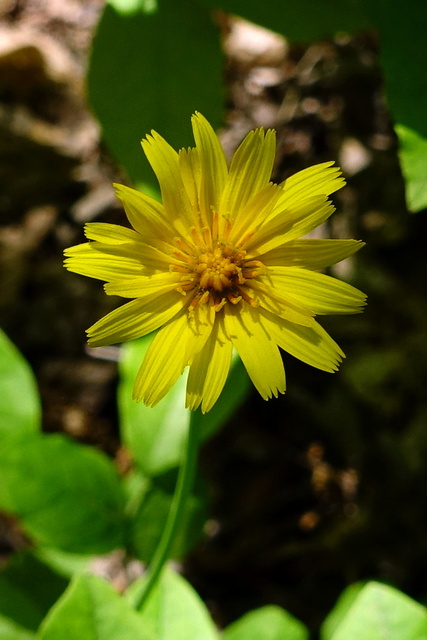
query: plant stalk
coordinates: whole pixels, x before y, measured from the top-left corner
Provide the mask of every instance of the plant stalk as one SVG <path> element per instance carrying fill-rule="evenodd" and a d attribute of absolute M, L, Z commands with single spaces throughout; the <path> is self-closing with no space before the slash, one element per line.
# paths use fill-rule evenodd
<path fill-rule="evenodd" d="M 177 482 L 171 506 L 163 533 L 147 570 L 147 580 L 141 592 L 135 599 L 133 603 L 136 609 L 142 609 L 157 582 L 168 557 L 173 542 L 182 524 L 187 500 L 191 494 L 193 486 L 197 463 L 198 449 L 198 432 L 196 422 L 190 416 L 186 445 L 183 450 L 183 457 L 179 470 Z"/>

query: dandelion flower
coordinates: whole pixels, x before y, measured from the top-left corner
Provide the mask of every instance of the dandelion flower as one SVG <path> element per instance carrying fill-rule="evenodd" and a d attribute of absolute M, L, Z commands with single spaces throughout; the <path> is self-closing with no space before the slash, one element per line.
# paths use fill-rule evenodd
<path fill-rule="evenodd" d="M 163 203 L 124 185 L 115 185 L 117 196 L 122 202 L 132 229 L 111 224 L 89 223 L 85 229 L 89 242 L 66 250 L 66 267 L 71 271 L 105 281 L 105 293 L 133 299 L 96 322 L 88 331 L 89 344 L 94 347 L 132 340 L 158 329 L 136 376 L 133 398 L 152 406 L 161 400 L 189 365 L 186 406 L 208 412 L 221 393 L 229 371 L 233 348 L 237 351 L 253 383 L 263 398 L 268 399 L 285 391 L 285 372 L 279 348 L 308 364 L 328 372 L 335 371 L 345 354 L 315 319 L 315 315 L 358 313 L 363 307 L 366 296 L 352 286 L 318 271 L 354 254 L 364 243 L 350 239 L 301 239 L 328 218 L 335 209 L 327 196 L 345 185 L 339 170 L 329 162 L 316 165 L 299 172 L 280 184 L 270 182 L 275 153 L 275 132 L 261 128 L 250 132 L 237 150 L 228 166 L 217 135 L 204 117 L 198 112 L 191 118 L 196 147 L 176 151 L 154 130 L 142 142 L 143 149 L 159 181 Z"/>

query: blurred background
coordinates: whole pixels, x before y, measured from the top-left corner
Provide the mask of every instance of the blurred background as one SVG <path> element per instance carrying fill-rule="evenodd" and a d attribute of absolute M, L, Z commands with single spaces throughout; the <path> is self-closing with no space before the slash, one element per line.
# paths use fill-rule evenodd
<path fill-rule="evenodd" d="M 219 433 L 202 448 L 200 468 L 207 498 L 208 519 L 204 537 L 184 561 L 184 574 L 203 596 L 218 623 L 225 625 L 253 607 L 276 602 L 315 629 L 346 584 L 372 577 L 391 583 L 420 601 L 427 602 L 427 393 L 427 361 L 426 216 L 408 212 L 392 122 L 385 99 L 377 33 L 371 30 L 295 45 L 280 35 L 223 12 L 215 12 L 212 24 L 222 43 L 223 112 L 220 137 L 229 156 L 248 131 L 258 125 L 277 129 L 278 147 L 274 178 L 277 182 L 311 164 L 336 159 L 349 184 L 333 197 L 337 210 L 323 234 L 329 237 L 354 237 L 367 243 L 355 259 L 336 266 L 332 274 L 352 282 L 369 295 L 364 315 L 321 319 L 348 357 L 334 376 L 312 369 L 284 354 L 288 383 L 287 395 L 266 403 L 253 391 Z M 61 432 L 107 452 L 124 471 L 129 462 L 119 436 L 116 402 L 118 348 L 89 351 L 85 344 L 85 329 L 120 302 L 104 295 L 101 283 L 66 272 L 62 266 L 62 250 L 83 240 L 83 224 L 88 221 L 126 223 L 120 204 L 114 197 L 111 182 L 138 183 L 138 170 L 132 177 L 111 154 L 92 106 L 98 102 L 94 88 L 89 101 L 86 81 L 95 32 L 105 6 L 103 0 L 1 0 L 0 17 L 0 326 L 28 360 L 37 378 L 43 406 L 43 427 L 46 432 Z M 17 523 L 5 515 L 0 517 L 0 557 L 4 560 L 30 544 Z M 103 91 L 120 92 L 120 81 L 105 62 Z M 127 116 L 116 111 L 116 136 L 125 135 Z M 147 129 L 138 132 L 134 151 L 146 162 L 137 144 Z M 133 111 L 140 109 L 136 95 Z"/>

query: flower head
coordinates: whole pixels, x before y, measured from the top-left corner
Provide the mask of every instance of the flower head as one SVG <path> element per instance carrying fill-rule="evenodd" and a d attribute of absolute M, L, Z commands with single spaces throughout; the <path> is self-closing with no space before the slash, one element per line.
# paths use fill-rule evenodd
<path fill-rule="evenodd" d="M 132 229 L 110 224 L 92 223 L 86 225 L 86 235 L 90 242 L 66 250 L 66 266 L 69 270 L 106 281 L 105 293 L 133 299 L 95 323 L 88 331 L 90 346 L 100 346 L 131 340 L 160 328 L 153 340 L 137 374 L 134 390 L 134 398 L 153 406 L 168 392 L 188 364 L 187 407 L 205 412 L 213 406 L 222 390 L 229 371 L 233 348 L 237 350 L 253 383 L 263 398 L 267 399 L 285 391 L 285 374 L 279 347 L 308 364 L 325 371 L 334 372 L 344 355 L 340 348 L 315 320 L 315 315 L 356 313 L 362 310 L 366 297 L 355 288 L 318 271 L 355 253 L 364 244 L 354 240 L 301 239 L 329 217 L 334 209 L 327 196 L 345 185 L 339 170 L 328 162 L 303 170 L 278 185 L 270 182 L 275 153 L 275 132 L 258 129 L 250 132 L 235 153 L 229 168 L 217 136 L 204 117 L 197 112 L 192 119 L 196 147 L 176 151 L 155 131 L 142 141 L 143 149 L 159 181 L 163 204 L 142 193 L 122 185 L 115 185 L 118 198 L 122 201 Z"/>

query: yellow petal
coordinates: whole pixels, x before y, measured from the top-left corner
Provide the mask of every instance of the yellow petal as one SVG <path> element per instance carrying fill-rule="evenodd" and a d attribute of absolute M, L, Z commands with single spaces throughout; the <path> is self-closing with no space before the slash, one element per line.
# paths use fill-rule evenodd
<path fill-rule="evenodd" d="M 90 242 L 72 247 L 63 251 L 66 258 L 63 265 L 70 271 L 83 275 L 107 281 L 112 279 L 134 277 L 144 273 L 144 268 L 140 259 L 140 254 L 135 250 L 136 244 L 130 244 L 112 245 L 95 242 Z"/>
<path fill-rule="evenodd" d="M 153 406 L 159 402 L 173 386 L 183 371 L 187 363 L 187 357 L 191 333 L 188 328 L 187 313 L 185 312 L 178 315 L 158 332 L 151 343 L 136 377 L 133 392 L 133 396 L 136 401 L 142 401 L 149 406 Z"/>
<path fill-rule="evenodd" d="M 360 313 L 366 303 L 366 295 L 351 285 L 337 279 L 324 274 L 296 267 L 276 267 L 269 267 L 268 271 L 273 288 L 281 291 L 284 296 L 288 295 L 290 299 L 309 308 L 314 314 L 347 314 Z"/>
<path fill-rule="evenodd" d="M 301 202 L 299 208 L 295 207 L 292 211 L 284 211 L 269 220 L 259 228 L 256 234 L 251 238 L 246 246 L 246 249 L 257 255 L 270 251 L 290 241 L 305 235 L 327 220 L 334 211 L 333 205 L 322 196 L 317 196 Z"/>
<path fill-rule="evenodd" d="M 173 292 L 156 297 L 148 302 L 144 299 L 137 299 L 125 304 L 102 318 L 87 330 L 90 346 L 94 347 L 115 344 L 141 337 L 157 329 L 176 315 L 188 303 L 183 296 L 176 292 Z"/>
<path fill-rule="evenodd" d="M 123 230 L 124 234 L 122 234 L 123 239 L 120 243 L 124 245 L 123 252 L 128 251 L 131 256 L 139 256 L 141 264 L 150 268 L 168 270 L 171 264 L 181 264 L 181 261 L 174 257 L 177 247 L 173 240 L 177 237 L 177 230 L 170 228 L 168 232 L 160 233 L 160 237 L 150 236 L 144 236 L 129 229 L 115 225 L 106 224 L 98 226 L 111 227 L 116 227 L 115 232 L 116 237 L 119 238 L 119 230 Z M 87 235 L 90 233 L 91 238 L 95 239 L 93 230 L 89 228 Z M 96 238 L 100 237 L 100 231 L 96 230 Z M 126 242 L 126 232 L 130 234 Z M 90 222 L 86 227 L 91 227 Z M 106 232 L 112 235 L 108 229 Z M 108 243 L 107 238 L 104 243 Z M 102 245 L 99 245 L 100 250 Z M 111 236 L 110 243 L 112 243 Z"/>
<path fill-rule="evenodd" d="M 229 172 L 229 177 L 226 183 L 220 205 L 220 214 L 233 219 L 238 213 L 258 191 L 266 187 L 270 180 L 275 154 L 275 133 L 272 129 L 265 132 L 262 128 L 249 132 L 235 153 L 232 159 Z"/>
<path fill-rule="evenodd" d="M 121 184 L 114 184 L 116 196 L 122 203 L 128 219 L 133 228 L 145 239 L 149 236 L 158 237 L 166 236 L 174 234 L 174 228 L 171 220 L 167 220 L 163 205 L 147 195 Z"/>
<path fill-rule="evenodd" d="M 193 212 L 189 198 L 184 186 L 179 165 L 179 155 L 160 135 L 153 131 L 141 143 L 146 156 L 152 167 L 158 179 L 161 191 L 163 203 L 166 215 L 178 231 L 184 234 L 188 232 L 188 228 L 194 223 L 193 218 Z"/>
<path fill-rule="evenodd" d="M 197 352 L 202 349 L 211 332 L 214 319 L 214 310 L 208 305 L 199 305 L 193 312 L 190 323 L 187 310 L 183 311 L 161 329 L 152 341 L 136 377 L 134 389 L 134 398 L 138 401 L 142 400 L 149 406 L 153 406 L 159 402 L 173 386 L 178 378 Z"/>
<path fill-rule="evenodd" d="M 332 372 L 336 371 L 341 360 L 345 356 L 340 348 L 327 333 L 316 321 L 312 327 L 306 327 L 289 322 L 276 316 L 265 310 L 259 309 L 266 330 L 274 341 L 285 351 L 304 362 L 314 367 L 328 372 Z"/>
<path fill-rule="evenodd" d="M 169 272 L 171 264 L 180 264 L 179 260 L 172 254 L 177 248 L 158 240 L 152 246 L 139 240 L 116 244 L 93 241 L 72 247 L 64 251 L 66 268 L 79 274 L 107 281 L 120 280 L 129 276 L 134 277 L 141 275 L 151 275 L 157 272 Z"/>
<path fill-rule="evenodd" d="M 209 123 L 199 112 L 192 116 L 192 127 L 198 153 L 200 168 L 199 203 L 201 211 L 204 211 L 207 217 L 210 218 L 211 210 L 212 205 L 217 210 L 219 206 L 220 198 L 224 188 L 228 173 L 227 165 L 224 153 L 218 137 Z"/>
<path fill-rule="evenodd" d="M 164 271 L 169 271 L 169 267 L 173 264 L 181 264 L 179 260 L 173 256 L 173 251 L 176 251 L 176 247 L 172 246 L 167 243 L 160 240 L 153 240 L 151 244 L 143 242 L 139 242 L 136 248 L 139 254 L 140 260 L 146 269 L 147 272 Z"/>
<path fill-rule="evenodd" d="M 266 187 L 254 194 L 243 208 L 238 211 L 235 216 L 229 238 L 231 243 L 242 244 L 246 245 L 245 238 L 249 233 L 251 238 L 269 216 L 271 211 L 281 194 L 281 187 L 270 182 Z"/>
<path fill-rule="evenodd" d="M 115 280 L 104 285 L 105 292 L 109 295 L 114 295 L 131 298 L 142 298 L 146 300 L 150 299 L 171 291 L 176 290 L 179 285 L 179 274 L 166 272 L 146 276 L 141 275 L 137 277 L 129 278 L 122 280 Z"/>
<path fill-rule="evenodd" d="M 201 180 L 201 170 L 198 150 L 195 148 L 189 148 L 187 149 L 180 149 L 179 154 L 179 165 L 184 185 L 192 207 L 196 215 L 199 215 L 199 192 Z M 196 225 L 196 220 L 194 224 Z"/>
<path fill-rule="evenodd" d="M 113 245 L 139 241 L 141 239 L 137 232 L 122 226 L 108 223 L 86 223 L 84 228 L 85 232 L 85 236 L 89 239 Z"/>
<path fill-rule="evenodd" d="M 224 322 L 227 335 L 232 342 L 242 360 L 245 367 L 254 385 L 265 400 L 284 392 L 286 387 L 284 369 L 281 357 L 275 341 L 264 325 L 258 309 L 254 309 L 242 301 L 238 308 L 228 305 L 224 306 Z"/>
<path fill-rule="evenodd" d="M 250 288 L 248 287 L 248 295 L 253 298 L 258 305 L 283 318 L 291 322 L 305 326 L 312 326 L 314 321 L 313 318 L 314 313 L 303 300 L 292 298 L 288 293 L 287 289 L 283 287 L 275 287 L 272 281 L 266 277 L 259 277 L 256 279 L 252 280 Z M 241 289 L 245 291 L 244 285 Z"/>
<path fill-rule="evenodd" d="M 316 270 L 325 268 L 351 256 L 364 246 L 365 242 L 349 239 L 300 239 L 288 242 L 275 248 L 275 249 L 263 254 L 262 261 L 265 266 L 298 266 Z"/>
<path fill-rule="evenodd" d="M 208 412 L 216 402 L 225 384 L 230 368 L 232 353 L 232 344 L 225 334 L 223 326 L 223 314 L 217 314 L 212 332 L 204 347 L 195 355 L 191 364 L 187 385 L 186 407 L 194 411 L 201 404 L 202 413 Z"/>
<path fill-rule="evenodd" d="M 332 204 L 328 201 L 326 196 L 344 185 L 345 181 L 340 176 L 340 169 L 331 166 L 332 162 L 316 165 L 298 173 L 283 182 L 283 192 L 265 222 L 247 246 L 250 251 L 254 250 L 258 256 L 262 252 L 270 251 L 283 244 L 307 234 L 326 220 L 335 210 Z"/>
<path fill-rule="evenodd" d="M 294 206 L 298 206 L 301 200 L 321 195 L 329 195 L 341 188 L 345 185 L 345 181 L 341 175 L 341 170 L 337 167 L 332 166 L 334 162 L 326 162 L 309 167 L 291 176 L 280 185 L 284 191 L 282 197 L 278 202 L 276 206 L 278 211 L 283 208 L 289 209 Z"/>

